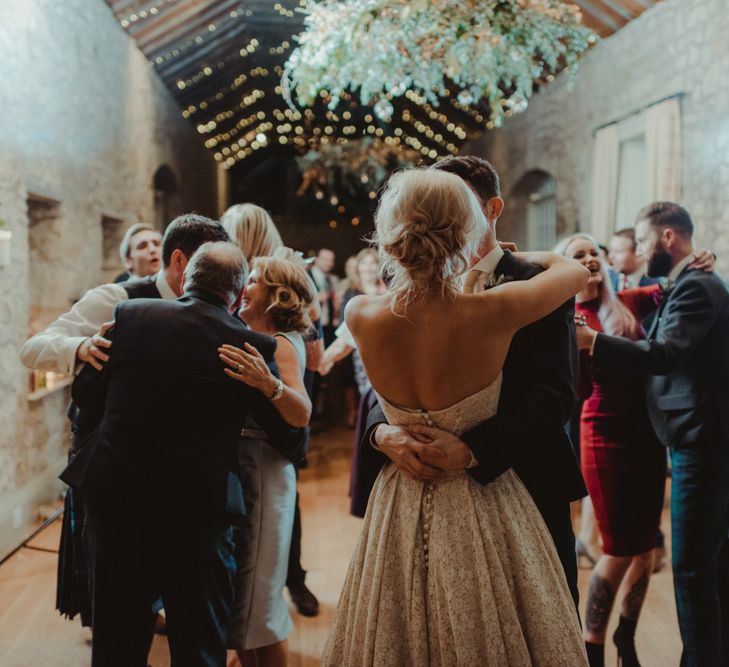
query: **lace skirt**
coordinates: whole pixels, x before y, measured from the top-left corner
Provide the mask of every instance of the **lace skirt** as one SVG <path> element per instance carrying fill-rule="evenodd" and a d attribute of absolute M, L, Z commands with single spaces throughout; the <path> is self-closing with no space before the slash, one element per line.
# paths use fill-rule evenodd
<path fill-rule="evenodd" d="M 333 627 L 321 664 L 327 666 L 433 666 L 469 665 L 570 667 L 587 665 L 578 619 L 551 536 L 532 500 L 516 475 L 510 470 L 488 485 L 481 486 L 464 473 L 434 482 L 416 482 L 390 464 L 383 469 L 374 486 L 358 546 L 350 564 Z"/>

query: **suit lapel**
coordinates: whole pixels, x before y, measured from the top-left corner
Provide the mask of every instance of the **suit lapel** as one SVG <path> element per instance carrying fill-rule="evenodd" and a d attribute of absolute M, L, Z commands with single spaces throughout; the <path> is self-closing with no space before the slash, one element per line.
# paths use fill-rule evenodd
<path fill-rule="evenodd" d="M 667 304 L 671 297 L 671 292 L 669 289 L 669 293 L 664 295 L 648 332 L 647 338 L 651 340 L 656 336 L 659 326 L 661 320 Z M 687 276 L 690 271 L 686 266 L 676 279 L 672 289 L 674 289 L 681 281 L 681 280 Z"/>
<path fill-rule="evenodd" d="M 662 315 L 665 309 L 666 303 L 668 302 L 669 296 L 665 296 L 662 300 L 656 312 L 651 324 L 647 337 L 650 340 L 654 339 L 657 332 L 658 326 L 662 318 Z"/>

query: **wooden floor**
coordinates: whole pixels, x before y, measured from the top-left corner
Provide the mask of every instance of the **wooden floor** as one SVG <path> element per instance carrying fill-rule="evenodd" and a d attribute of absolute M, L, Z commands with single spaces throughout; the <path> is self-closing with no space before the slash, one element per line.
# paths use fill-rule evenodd
<path fill-rule="evenodd" d="M 359 534 L 360 520 L 349 516 L 347 495 L 352 432 L 343 428 L 318 435 L 313 441 L 309 467 L 301 473 L 300 483 L 303 523 L 303 563 L 308 572 L 307 583 L 320 600 L 322 612 L 315 618 L 303 618 L 292 609 L 295 628 L 289 639 L 292 654 L 291 667 L 311 667 L 318 664 L 353 547 Z M 0 567 L 0 666 L 5 667 L 27 667 L 31 665 L 82 667 L 90 662 L 89 632 L 73 622 L 61 618 L 54 609 L 56 557 L 54 553 L 23 548 Z M 644 667 L 663 667 L 679 663 L 680 647 L 670 569 L 666 568 L 652 579 L 644 612 L 638 629 L 637 646 Z M 43 549 L 57 549 L 60 523 L 56 522 L 40 534 L 30 545 Z M 169 656 L 165 638 L 156 637 L 150 659 L 152 667 L 169 666 Z M 585 595 L 589 571 L 580 571 L 580 594 Z M 616 656 L 608 643 L 606 664 L 613 664 Z M 610 635 L 615 622 L 616 611 L 611 622 Z"/>

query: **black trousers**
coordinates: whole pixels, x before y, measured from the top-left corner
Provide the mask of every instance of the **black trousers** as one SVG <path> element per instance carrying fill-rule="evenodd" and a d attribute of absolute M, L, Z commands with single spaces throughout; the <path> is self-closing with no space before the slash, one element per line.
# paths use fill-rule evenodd
<path fill-rule="evenodd" d="M 150 611 L 155 600 L 161 596 L 165 608 L 172 665 L 176 667 L 224 667 L 233 593 L 233 576 L 235 569 L 231 525 L 226 522 L 215 520 L 171 524 L 168 517 L 133 522 L 128 519 L 111 521 L 95 513 L 91 506 L 87 506 L 92 589 L 93 618 L 92 667 L 147 667 L 147 657 L 153 634 L 153 618 Z"/>
<path fill-rule="evenodd" d="M 299 495 L 297 491 L 294 518 L 292 529 L 292 537 L 288 565 L 286 587 L 295 589 L 300 588 L 304 585 L 306 572 L 301 565 L 301 543 L 302 539 L 301 520 L 301 516 L 299 504 Z"/>
<path fill-rule="evenodd" d="M 537 506 L 552 536 L 570 591 L 579 614 L 578 570 L 575 549 L 575 538 L 572 526 L 569 504 L 541 505 Z"/>

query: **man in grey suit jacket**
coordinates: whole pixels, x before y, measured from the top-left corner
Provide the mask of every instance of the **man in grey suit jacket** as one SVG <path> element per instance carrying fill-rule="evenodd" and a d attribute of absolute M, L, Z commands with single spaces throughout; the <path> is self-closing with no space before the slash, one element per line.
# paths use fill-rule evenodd
<path fill-rule="evenodd" d="M 667 294 L 649 328 L 647 340 L 636 341 L 600 334 L 585 327 L 578 328 L 579 347 L 590 349 L 599 366 L 628 366 L 641 369 L 647 373 L 646 400 L 651 421 L 660 440 L 672 451 L 672 550 L 676 603 L 684 649 L 681 664 L 693 667 L 710 667 L 728 664 L 729 610 L 729 444 L 729 289 L 718 275 L 688 268 L 691 261 L 693 224 L 687 211 L 675 203 L 657 202 L 643 209 L 637 217 L 636 236 L 639 252 L 647 258 L 649 277 L 667 276 Z"/>

